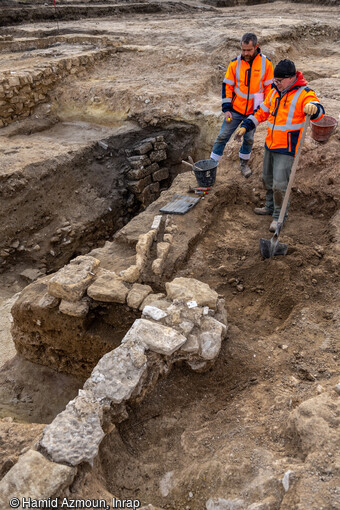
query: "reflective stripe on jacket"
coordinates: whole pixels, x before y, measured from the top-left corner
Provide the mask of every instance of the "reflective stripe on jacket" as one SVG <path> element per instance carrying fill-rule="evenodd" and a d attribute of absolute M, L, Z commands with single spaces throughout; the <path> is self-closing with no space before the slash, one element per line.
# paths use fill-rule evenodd
<path fill-rule="evenodd" d="M 307 82 L 303 77 L 302 73 L 297 71 L 297 79 L 288 91 L 282 96 L 275 86 L 269 93 L 253 115 L 251 115 L 242 123 L 242 127 L 246 127 L 247 131 L 255 128 L 258 124 L 267 120 L 267 136 L 265 140 L 265 147 L 270 150 L 293 156 L 295 156 L 302 132 L 306 116 L 304 112 L 305 105 L 311 102 L 317 106 L 318 110 L 316 114 L 312 116 L 312 120 L 320 120 L 324 115 L 324 109 L 320 103 L 314 91 L 307 86 Z"/>
<path fill-rule="evenodd" d="M 224 112 L 233 110 L 245 115 L 248 115 L 254 111 L 254 97 L 256 93 L 264 93 L 264 98 L 271 88 L 273 80 L 273 68 L 271 60 L 259 51 L 256 57 L 249 63 L 243 59 L 240 55 L 235 59 L 230 62 L 222 85 L 222 111 Z"/>

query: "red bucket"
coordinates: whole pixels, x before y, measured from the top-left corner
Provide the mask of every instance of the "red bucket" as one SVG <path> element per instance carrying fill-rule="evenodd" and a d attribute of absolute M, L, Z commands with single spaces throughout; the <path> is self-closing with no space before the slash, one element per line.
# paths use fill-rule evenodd
<path fill-rule="evenodd" d="M 336 119 L 330 116 L 324 116 L 321 120 L 317 121 L 312 121 L 310 122 L 312 134 L 313 139 L 320 142 L 324 142 L 328 140 L 333 132 L 334 132 L 336 128 L 338 123 Z"/>

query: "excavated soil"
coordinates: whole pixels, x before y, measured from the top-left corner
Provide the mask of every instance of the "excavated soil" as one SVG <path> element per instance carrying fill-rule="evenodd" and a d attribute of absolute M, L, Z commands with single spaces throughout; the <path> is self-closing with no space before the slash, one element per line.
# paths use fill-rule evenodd
<path fill-rule="evenodd" d="M 253 208 L 263 204 L 264 192 L 260 181 L 265 126 L 258 127 L 252 159 L 253 176 L 246 182 L 238 170 L 238 145 L 231 141 L 219 166 L 214 193 L 220 197 L 210 225 L 190 248 L 187 258 L 172 276 L 189 276 L 206 282 L 225 298 L 230 328 L 217 362 L 207 374 L 194 374 L 183 366 L 176 367 L 138 407 L 130 409 L 130 418 L 103 440 L 94 470 L 90 470 L 71 487 L 73 497 L 105 497 L 109 493 L 121 498 L 138 498 L 145 504 L 176 510 L 202 510 L 210 498 L 222 498 L 228 502 L 208 508 L 244 510 L 340 510 L 339 465 L 339 445 L 333 436 L 339 425 L 338 396 L 334 389 L 339 380 L 339 171 L 339 135 L 337 131 L 325 145 L 314 141 L 309 130 L 293 190 L 289 217 L 279 240 L 289 245 L 288 255 L 264 261 L 259 253 L 259 238 L 270 239 L 269 218 L 253 215 Z M 258 33 L 263 51 L 276 62 L 284 57 L 292 58 L 317 93 L 328 114 L 339 119 L 338 22 L 340 11 L 336 6 L 278 2 L 259 5 L 222 8 L 193 3 L 160 3 L 162 11 L 146 14 L 125 2 L 126 9 L 107 18 L 59 22 L 59 33 L 110 38 L 121 49 L 81 76 L 67 78 L 51 92 L 46 123 L 53 117 L 58 126 L 35 128 L 33 134 L 18 132 L 0 137 L 3 149 L 14 146 L 14 153 L 5 155 L 6 168 L 20 169 L 20 155 L 24 149 L 26 162 L 44 161 L 38 151 L 40 142 L 47 140 L 53 157 L 79 148 L 81 136 L 65 130 L 66 123 L 81 122 L 103 132 L 91 138 L 92 142 L 128 122 L 136 129 L 165 129 L 173 120 L 194 125 L 200 129 L 190 151 L 195 160 L 207 157 L 220 125 L 220 85 L 228 61 L 237 53 L 240 34 L 249 30 Z M 9 470 L 19 454 L 40 435 L 41 423 L 48 423 L 76 393 L 83 381 L 58 374 L 15 357 L 9 335 L 8 300 L 26 284 L 19 274 L 26 268 L 47 268 L 37 255 L 33 266 L 21 257 L 2 274 L 2 363 L 8 359 L 0 372 L 1 432 L 0 449 L 3 475 Z M 15 39 L 55 35 L 55 25 L 45 21 L 42 11 L 39 23 L 2 28 L 3 36 L 11 32 Z M 300 417 L 317 416 L 304 429 L 302 439 L 292 425 L 292 415 L 305 402 L 309 406 Z M 187 216 L 204 219 L 204 209 L 210 205 L 208 194 Z M 281 479 L 291 470 L 290 488 L 286 492 Z M 76 249 L 80 253 L 86 236 L 79 235 Z M 29 215 L 30 200 L 21 216 Z M 80 199 L 89 192 L 79 187 Z M 67 190 L 67 174 L 62 179 Z"/>

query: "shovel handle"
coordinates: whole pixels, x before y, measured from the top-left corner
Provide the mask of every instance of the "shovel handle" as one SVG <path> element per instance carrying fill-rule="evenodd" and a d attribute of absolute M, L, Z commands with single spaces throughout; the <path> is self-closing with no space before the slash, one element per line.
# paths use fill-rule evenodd
<path fill-rule="evenodd" d="M 289 180 L 285 195 L 281 209 L 278 221 L 278 226 L 279 224 L 282 226 L 291 190 L 295 176 L 296 171 L 299 161 L 300 156 L 305 138 L 307 130 L 310 120 L 310 116 L 306 114 L 306 119 L 304 125 L 297 153 L 294 159 L 293 165 L 292 166 Z"/>
<path fill-rule="evenodd" d="M 184 164 L 190 167 L 192 171 L 193 167 L 193 164 L 189 163 L 186 161 L 182 160 L 182 164 Z"/>

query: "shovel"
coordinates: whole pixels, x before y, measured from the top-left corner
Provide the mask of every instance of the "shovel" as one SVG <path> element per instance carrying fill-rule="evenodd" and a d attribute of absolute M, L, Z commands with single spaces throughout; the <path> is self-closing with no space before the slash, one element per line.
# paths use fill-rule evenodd
<path fill-rule="evenodd" d="M 273 256 L 286 255 L 288 250 L 288 244 L 279 243 L 278 239 L 282 228 L 285 215 L 290 194 L 299 160 L 308 126 L 310 121 L 310 116 L 307 114 L 299 145 L 298 150 L 293 163 L 290 176 L 289 181 L 285 195 L 274 235 L 270 240 L 260 239 L 260 252 L 263 258 L 272 258 Z"/>

